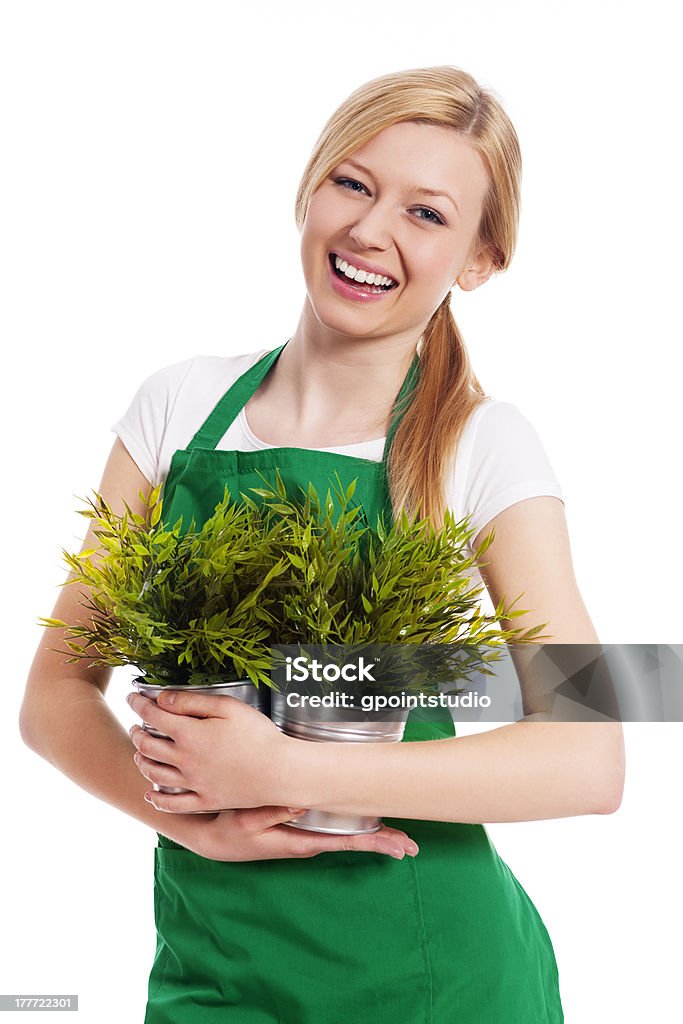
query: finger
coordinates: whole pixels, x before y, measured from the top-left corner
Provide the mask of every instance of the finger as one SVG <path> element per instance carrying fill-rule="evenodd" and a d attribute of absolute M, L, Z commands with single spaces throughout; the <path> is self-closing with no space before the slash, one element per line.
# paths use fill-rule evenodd
<path fill-rule="evenodd" d="M 158 810 L 169 813 L 195 813 L 209 810 L 202 806 L 202 801 L 197 793 L 190 791 L 180 794 L 168 794 L 153 790 L 144 793 L 144 799 Z"/>
<path fill-rule="evenodd" d="M 341 838 L 339 849 L 343 850 L 361 852 L 371 852 L 390 856 L 396 859 L 403 859 L 406 851 L 402 844 L 396 840 L 385 836 L 380 832 L 374 833 L 336 838 Z"/>
<path fill-rule="evenodd" d="M 160 692 L 157 697 L 157 704 L 168 713 L 176 715 L 186 715 L 199 718 L 226 717 L 234 712 L 235 706 L 244 705 L 238 698 L 227 695 L 196 693 L 168 689 Z"/>
<path fill-rule="evenodd" d="M 139 715 L 144 724 L 151 726 L 156 730 L 175 740 L 178 738 L 178 733 L 184 727 L 183 719 L 164 710 L 159 705 L 157 700 L 145 696 L 136 692 L 132 692 L 126 696 L 127 702 L 134 712 Z"/>
<path fill-rule="evenodd" d="M 300 857 L 311 857 L 323 852 L 346 851 L 359 851 L 379 853 L 401 859 L 407 854 L 414 857 L 419 851 L 418 846 L 404 834 L 384 826 L 378 832 L 359 835 L 334 835 L 305 830 L 293 830 L 277 829 L 277 833 L 290 832 L 292 839 L 292 855 Z M 266 829 L 270 820 L 271 834 L 277 834 L 273 826 L 293 819 L 306 811 L 286 809 L 287 813 L 285 819 L 277 812 L 282 809 L 275 807 L 263 807 L 236 812 L 242 815 L 250 815 L 243 819 L 244 827 L 250 827 L 246 823 L 260 821 Z"/>
<path fill-rule="evenodd" d="M 408 853 L 416 854 L 420 851 L 417 843 L 403 831 L 387 826 L 383 824 L 381 829 L 375 834 L 385 837 L 391 841 L 395 840 L 397 844 L 402 846 Z"/>
<path fill-rule="evenodd" d="M 293 819 L 305 813 L 305 809 L 289 808 L 277 805 L 269 805 L 259 807 L 238 809 L 235 813 L 239 820 L 241 825 L 246 831 L 255 833 L 264 831 L 274 826 Z"/>
<path fill-rule="evenodd" d="M 406 854 L 412 857 L 416 856 L 418 852 L 418 846 L 410 840 L 404 841 L 400 838 L 386 834 L 381 830 L 377 832 L 346 837 L 340 848 L 344 850 L 370 852 L 391 856 L 397 859 L 403 859 Z"/>
<path fill-rule="evenodd" d="M 142 718 L 143 722 L 177 741 L 181 729 L 187 727 L 181 716 L 187 716 L 204 718 L 211 717 L 225 717 L 226 706 L 229 700 L 233 709 L 235 704 L 243 704 L 235 698 L 206 694 L 195 694 L 171 690 L 159 692 L 155 700 L 134 691 L 127 695 L 126 700 L 130 707 Z"/>
<path fill-rule="evenodd" d="M 134 692 L 127 695 L 126 700 L 134 712 L 140 716 L 144 725 L 150 726 L 155 730 L 176 741 L 178 730 L 182 725 L 182 720 L 174 717 L 161 709 L 157 704 L 155 700 L 138 693 Z M 130 729 L 131 737 L 134 729 Z"/>
<path fill-rule="evenodd" d="M 237 812 L 242 816 L 242 823 L 245 829 L 256 832 L 280 823 L 294 819 L 304 813 L 306 809 L 286 808 L 275 805 L 242 809 Z M 396 849 L 401 848 L 415 856 L 419 850 L 419 846 L 404 832 L 383 824 L 379 832 L 362 835 L 355 838 L 365 841 L 369 837 L 377 837 L 384 846 Z M 310 834 L 317 836 L 326 834 L 311 832 Z M 332 837 L 333 840 L 341 837 Z M 376 842 L 373 838 L 374 846 Z"/>
<path fill-rule="evenodd" d="M 132 743 L 143 756 L 160 763 L 178 767 L 178 763 L 182 756 L 175 743 L 172 739 L 164 739 L 154 736 L 140 726 L 134 725 L 129 731 Z"/>
<path fill-rule="evenodd" d="M 182 774 L 177 768 L 146 758 L 136 751 L 133 759 L 140 773 L 149 781 L 154 784 L 170 787 L 187 788 L 185 780 Z"/>
<path fill-rule="evenodd" d="M 402 831 L 383 824 L 377 832 L 354 835 L 329 835 L 324 833 L 308 832 L 301 830 L 301 834 L 310 836 L 321 837 L 322 846 L 323 850 L 359 850 L 386 853 L 402 858 L 404 852 L 415 857 L 419 851 L 419 845 Z"/>
<path fill-rule="evenodd" d="M 393 841 L 377 838 L 378 834 L 371 834 L 360 836 L 347 836 L 327 834 L 301 830 L 292 840 L 293 855 L 301 857 L 310 857 L 327 852 L 371 852 L 390 856 L 396 859 L 402 860 L 406 854 L 404 848 Z M 287 830 L 293 832 L 296 830 Z"/>

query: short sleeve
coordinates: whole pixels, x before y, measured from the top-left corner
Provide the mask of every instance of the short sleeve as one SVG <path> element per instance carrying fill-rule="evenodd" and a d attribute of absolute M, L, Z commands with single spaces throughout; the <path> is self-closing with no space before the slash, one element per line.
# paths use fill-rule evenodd
<path fill-rule="evenodd" d="M 546 451 L 535 428 L 514 404 L 495 400 L 488 400 L 477 408 L 473 415 L 470 433 L 464 452 L 464 463 L 455 471 L 461 475 L 458 487 L 463 513 L 471 516 L 470 525 L 474 530 L 473 539 L 499 513 L 520 501 L 535 496 L 548 495 L 558 497 L 564 504 L 565 498 Z"/>
<path fill-rule="evenodd" d="M 194 359 L 188 359 L 160 369 L 143 380 L 124 415 L 112 425 L 111 429 L 121 440 L 146 479 L 153 484 L 158 481 L 160 456 L 165 433 L 178 393 Z"/>

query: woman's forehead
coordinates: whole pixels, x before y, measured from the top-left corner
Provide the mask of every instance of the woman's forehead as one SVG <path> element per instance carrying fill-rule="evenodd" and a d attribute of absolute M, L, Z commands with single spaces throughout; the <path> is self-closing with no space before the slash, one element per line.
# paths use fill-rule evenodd
<path fill-rule="evenodd" d="M 449 127 L 429 125 L 412 122 L 403 122 L 386 127 L 370 140 L 338 163 L 346 163 L 379 180 L 395 183 L 408 191 L 422 191 L 427 194 L 446 193 L 461 208 L 468 195 L 475 199 L 483 197 L 488 186 L 488 177 L 484 163 L 477 150 L 463 134 Z"/>

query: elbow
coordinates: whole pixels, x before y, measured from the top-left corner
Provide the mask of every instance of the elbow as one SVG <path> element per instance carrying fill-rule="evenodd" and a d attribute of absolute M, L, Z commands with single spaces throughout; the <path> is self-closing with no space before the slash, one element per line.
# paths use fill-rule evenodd
<path fill-rule="evenodd" d="M 625 754 L 622 723 L 615 723 L 603 729 L 605 742 L 602 746 L 599 759 L 593 773 L 594 789 L 596 796 L 594 813 L 603 814 L 613 814 L 620 808 L 623 797 L 625 781 Z"/>
<path fill-rule="evenodd" d="M 625 769 L 623 760 L 614 765 L 610 765 L 610 771 L 605 773 L 602 798 L 600 805 L 597 811 L 598 814 L 612 814 L 620 809 L 624 795 Z"/>
<path fill-rule="evenodd" d="M 572 779 L 577 808 L 581 808 L 574 813 L 582 814 L 613 814 L 620 808 L 623 797 L 625 777 L 625 754 L 623 728 L 621 722 L 598 722 L 566 724 L 567 748 L 568 759 L 565 763 L 568 781 Z"/>
<path fill-rule="evenodd" d="M 25 745 L 31 749 L 35 750 L 35 735 L 34 728 L 30 720 L 28 715 L 22 706 L 19 716 L 18 724 L 21 738 Z"/>
<path fill-rule="evenodd" d="M 594 809 L 593 813 L 602 814 L 613 814 L 620 808 L 623 796 L 623 786 L 620 789 L 611 791 L 605 795 L 599 805 Z"/>
<path fill-rule="evenodd" d="M 19 731 L 21 738 L 25 745 L 35 752 L 40 754 L 40 739 L 41 731 L 39 722 L 39 718 L 34 707 L 24 698 L 20 711 L 18 721 Z"/>

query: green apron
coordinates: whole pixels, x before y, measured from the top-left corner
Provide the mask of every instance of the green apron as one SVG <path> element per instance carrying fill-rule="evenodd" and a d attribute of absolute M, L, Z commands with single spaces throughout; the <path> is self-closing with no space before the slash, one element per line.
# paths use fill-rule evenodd
<path fill-rule="evenodd" d="M 155 852 L 154 909 L 158 943 L 149 981 L 145 1024 L 393 1024 L 562 1024 L 563 1018 L 554 953 L 548 933 L 529 896 L 493 846 L 483 825 L 387 818 L 383 822 L 406 832 L 419 844 L 419 855 L 401 860 L 369 852 L 339 851 L 308 857 L 230 863 L 203 858 L 160 834 Z M 273 482 L 277 466 L 290 495 L 296 498 L 311 481 L 323 497 L 338 475 L 344 488 L 356 478 L 355 496 L 373 525 L 381 512 L 391 522 L 386 462 L 393 435 L 420 370 L 416 353 L 396 402 L 382 462 L 310 449 L 283 447 L 251 452 L 214 448 L 282 352 L 284 345 L 267 353 L 229 388 L 187 448 L 174 454 L 164 488 L 164 519 L 205 522 L 223 496 L 226 483 L 234 501 L 241 491 L 258 501 L 249 488 L 264 486 L 258 470 Z M 403 742 L 453 737 L 455 732 L 448 708 L 410 712 Z M 461 780 L 434 779 L 434 785 L 463 785 Z"/>

